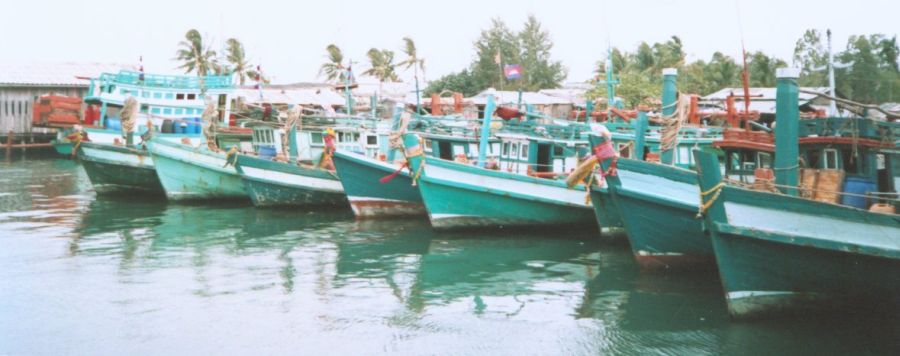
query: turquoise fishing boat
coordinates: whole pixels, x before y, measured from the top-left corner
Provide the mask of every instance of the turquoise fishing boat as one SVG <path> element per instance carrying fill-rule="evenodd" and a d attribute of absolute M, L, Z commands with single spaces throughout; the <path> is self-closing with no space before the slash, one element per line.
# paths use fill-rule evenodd
<path fill-rule="evenodd" d="M 360 116 L 332 117 L 299 117 L 299 111 L 295 111 L 296 119 L 302 121 L 303 130 L 297 130 L 295 125 L 287 129 L 262 126 L 254 128 L 254 145 L 258 147 L 267 147 L 273 154 L 269 156 L 240 155 L 237 159 L 236 167 L 242 178 L 247 191 L 255 206 L 347 206 L 347 199 L 343 187 L 334 169 L 332 161 L 333 151 L 338 148 L 367 155 L 377 153 L 377 137 L 370 128 L 374 128 L 377 124 L 376 120 Z M 289 152 L 284 152 L 282 138 L 285 134 L 292 138 L 288 140 Z M 274 159 L 280 152 L 285 159 L 280 161 Z"/>
<path fill-rule="evenodd" d="M 418 181 L 419 190 L 433 227 L 440 230 L 467 228 L 501 228 L 539 226 L 596 226 L 594 213 L 590 205 L 586 204 L 584 193 L 568 189 L 564 180 L 558 178 L 564 171 L 574 168 L 579 151 L 587 151 L 587 141 L 580 138 L 582 131 L 590 129 L 579 126 L 527 126 L 531 130 L 539 129 L 540 133 L 530 135 L 525 132 L 508 132 L 507 141 L 498 131 L 497 136 L 508 150 L 493 153 L 505 162 L 497 162 L 494 169 L 486 168 L 491 126 L 490 119 L 494 109 L 493 98 L 489 96 L 484 119 L 479 147 L 478 166 L 426 156 L 413 157 L 410 161 L 413 171 L 423 170 Z M 539 174 L 528 175 L 513 171 L 517 169 L 521 171 L 531 171 Z M 526 158 L 526 163 L 516 162 Z M 522 141 L 528 143 L 523 148 Z"/>
<path fill-rule="evenodd" d="M 182 201 L 220 199 L 247 200 L 249 196 L 246 191 L 241 176 L 234 166 L 235 155 L 220 151 L 212 151 L 204 145 L 197 147 L 186 144 L 169 142 L 161 139 L 153 138 L 146 144 L 152 156 L 160 182 L 164 189 L 168 199 L 174 201 Z"/>
<path fill-rule="evenodd" d="M 200 133 L 199 119 L 193 118 L 201 89 L 196 77 L 178 76 L 146 75 L 131 72 L 121 72 L 117 74 L 102 74 L 84 101 L 89 105 L 101 104 L 99 120 L 105 127 L 85 127 L 74 135 L 83 165 L 97 192 L 136 190 L 157 193 L 164 192 L 155 170 L 154 160 L 147 149 L 144 141 L 154 137 L 158 140 L 199 146 L 204 137 Z M 230 76 L 206 76 L 207 84 L 213 87 L 210 95 L 221 95 L 221 99 L 228 102 Z M 131 133 L 122 128 L 129 119 L 135 128 Z M 140 103 L 138 98 L 144 99 L 145 103 Z"/>
<path fill-rule="evenodd" d="M 398 136 L 403 142 L 403 148 L 389 148 L 389 135 L 397 135 L 407 129 L 399 130 L 399 116 L 395 116 L 395 121 L 391 130 L 379 132 L 379 143 L 384 143 L 379 158 L 341 149 L 335 152 L 334 161 L 337 172 L 351 206 L 357 218 L 366 219 L 426 215 L 426 210 L 417 186 L 412 180 L 415 174 L 408 165 L 407 158 L 426 154 L 431 156 L 452 159 L 454 154 L 463 154 L 467 161 L 477 158 L 477 148 L 478 140 L 468 127 L 471 120 L 456 116 L 417 116 L 412 123 L 407 123 L 405 127 L 416 133 L 406 133 Z M 499 151 L 499 143 L 493 138 L 491 143 Z"/>
<path fill-rule="evenodd" d="M 694 167 L 694 160 L 689 153 L 692 148 L 715 152 L 713 143 L 721 138 L 722 132 L 721 128 L 688 126 L 681 127 L 681 123 L 677 123 L 677 132 L 667 133 L 660 127 L 648 127 L 647 114 L 641 112 L 631 125 L 609 125 L 611 133 L 609 142 L 600 136 L 592 136 L 590 140 L 595 152 L 604 145 L 611 145 L 619 157 L 601 162 L 601 171 L 616 173 L 605 175 L 605 185 L 595 185 L 591 187 L 591 197 L 599 219 L 608 219 L 612 225 L 619 219 L 627 234 L 633 254 L 642 270 L 691 269 L 715 268 L 712 248 L 707 238 L 702 232 L 702 224 L 695 218 L 699 195 L 695 173 L 688 169 Z M 664 97 L 672 102 L 664 102 L 663 115 L 673 120 L 682 119 L 687 116 L 685 103 L 676 101 L 675 90 L 676 71 L 669 69 L 664 72 Z M 655 163 L 643 161 L 649 153 L 660 156 L 665 162 Z M 689 100 L 688 96 L 683 96 L 678 100 Z"/>
<path fill-rule="evenodd" d="M 102 73 L 98 78 L 91 78 L 87 93 L 84 99 L 85 104 L 96 109 L 99 114 L 95 121 L 79 130 L 73 129 L 59 130 L 53 145 L 56 151 L 61 154 L 71 156 L 78 141 L 88 141 L 101 144 L 124 144 L 120 114 L 127 98 L 132 97 L 141 102 L 138 116 L 135 120 L 136 128 L 135 133 L 139 135 L 151 130 L 175 142 L 187 139 L 195 146 L 203 140 L 200 130 L 199 117 L 204 109 L 204 100 L 208 98 L 216 103 L 220 114 L 218 119 L 227 126 L 230 116 L 231 98 L 234 88 L 232 75 L 213 75 L 200 78 L 196 76 L 151 74 L 135 71 L 123 70 L 117 73 Z M 204 94 L 201 89 L 201 82 L 205 90 Z"/>
<path fill-rule="evenodd" d="M 100 144 L 89 142 L 81 142 L 78 147 L 78 156 L 95 190 L 100 193 L 113 192 L 123 192 L 138 191 L 156 194 L 163 193 L 163 188 L 157 176 L 153 160 L 148 151 L 140 147 L 130 147 Z"/>
<path fill-rule="evenodd" d="M 822 201 L 804 195 L 799 172 L 798 132 L 801 125 L 797 109 L 797 80 L 799 69 L 779 69 L 775 137 L 775 191 L 766 191 L 738 187 L 739 182 L 723 180 L 718 160 L 709 154 L 694 152 L 699 165 L 698 176 L 703 198 L 700 210 L 705 215 L 704 224 L 710 233 L 721 280 L 725 291 L 729 311 L 735 318 L 748 318 L 836 307 L 845 313 L 850 308 L 861 305 L 873 306 L 883 312 L 897 312 L 900 288 L 900 217 L 896 214 L 897 194 L 885 195 L 844 191 L 845 196 L 860 197 L 870 203 L 857 207 Z M 895 164 L 900 158 L 895 148 L 878 150 L 884 164 L 876 167 L 889 177 L 886 182 L 896 184 L 900 172 Z"/>

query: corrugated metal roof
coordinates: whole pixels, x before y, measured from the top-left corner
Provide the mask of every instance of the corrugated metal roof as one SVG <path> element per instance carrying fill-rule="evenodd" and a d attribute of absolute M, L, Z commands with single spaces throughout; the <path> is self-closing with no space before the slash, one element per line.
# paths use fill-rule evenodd
<path fill-rule="evenodd" d="M 235 95 L 244 98 L 247 103 L 255 104 L 268 103 L 331 106 L 341 106 L 345 105 L 345 98 L 332 90 L 324 88 L 316 89 L 263 89 L 263 96 L 261 99 L 258 89 L 243 88 L 235 90 Z"/>
<path fill-rule="evenodd" d="M 749 88 L 750 96 L 750 110 L 762 113 L 775 113 L 776 88 L 756 88 Z M 724 88 L 716 92 L 708 95 L 701 98 L 701 106 L 724 108 L 726 98 L 733 93 L 735 97 L 735 106 L 741 110 L 744 108 L 743 99 L 743 88 Z M 800 105 L 809 104 L 815 106 L 827 105 L 827 101 L 823 100 L 817 100 L 818 96 L 811 94 L 803 93 L 799 93 L 798 97 Z M 824 93 L 828 93 L 829 89 L 826 87 L 804 87 L 800 89 Z"/>
<path fill-rule="evenodd" d="M 40 86 L 45 87 L 85 87 L 89 86 L 89 81 L 76 78 L 81 77 L 94 78 L 105 72 L 115 73 L 122 69 L 136 70 L 135 66 L 111 63 L 25 63 L 23 64 L 0 64 L 0 87 Z"/>
<path fill-rule="evenodd" d="M 485 105 L 487 100 L 487 96 L 492 90 L 498 104 L 504 104 L 517 103 L 519 95 L 518 91 L 493 91 L 492 89 L 488 89 L 472 97 L 466 99 L 471 101 L 477 105 Z M 527 104 L 540 105 L 567 104 L 573 104 L 571 100 L 555 97 L 535 92 L 522 92 L 522 102 Z"/>

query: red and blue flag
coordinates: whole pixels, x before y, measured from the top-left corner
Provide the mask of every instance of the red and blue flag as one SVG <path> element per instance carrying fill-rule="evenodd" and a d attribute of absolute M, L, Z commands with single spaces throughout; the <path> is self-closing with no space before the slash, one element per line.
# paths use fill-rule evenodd
<path fill-rule="evenodd" d="M 505 65 L 504 70 L 504 74 L 507 80 L 508 79 L 515 79 L 520 78 L 522 74 L 522 70 L 521 65 L 517 64 L 508 64 L 510 65 Z"/>

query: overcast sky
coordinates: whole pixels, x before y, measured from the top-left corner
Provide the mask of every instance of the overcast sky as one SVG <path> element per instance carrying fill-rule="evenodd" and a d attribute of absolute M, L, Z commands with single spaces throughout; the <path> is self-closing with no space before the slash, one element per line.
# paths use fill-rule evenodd
<path fill-rule="evenodd" d="M 500 18 L 515 30 L 520 29 L 528 14 L 535 14 L 554 39 L 553 57 L 570 69 L 567 81 L 581 81 L 589 77 L 597 60 L 604 57 L 608 40 L 616 47 L 633 50 L 640 41 L 663 41 L 673 34 L 682 38 L 689 60 L 709 58 L 716 50 L 738 57 L 742 32 L 748 51 L 762 50 L 789 61 L 796 41 L 807 28 L 833 29 L 836 49 L 844 48 L 849 35 L 879 33 L 895 36 L 900 32 L 900 0 L 810 1 L 768 0 L 700 0 L 692 1 L 640 0 L 614 1 L 458 0 L 437 2 L 425 1 L 354 0 L 336 1 L 244 1 L 160 0 L 141 2 L 93 0 L 46 0 L 40 1 L 0 0 L 3 15 L 0 21 L 0 62 L 103 62 L 136 63 L 142 54 L 147 72 L 175 73 L 174 51 L 188 29 L 197 28 L 220 49 L 224 38 L 236 37 L 244 43 L 252 63 L 261 63 L 264 71 L 278 83 L 316 80 L 328 43 L 335 43 L 364 68 L 365 52 L 372 47 L 395 49 L 400 60 L 401 37 L 412 36 L 419 48 L 419 55 L 425 58 L 428 79 L 466 68 L 474 56 L 473 43 L 494 17 Z"/>

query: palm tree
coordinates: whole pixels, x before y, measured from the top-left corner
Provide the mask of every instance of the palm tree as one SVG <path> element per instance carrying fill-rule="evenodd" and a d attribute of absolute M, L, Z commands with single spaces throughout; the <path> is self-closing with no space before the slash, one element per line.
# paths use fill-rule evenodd
<path fill-rule="evenodd" d="M 396 65 L 394 62 L 394 52 L 387 50 L 380 50 L 372 47 L 367 53 L 371 66 L 372 67 L 362 74 L 370 75 L 378 79 L 382 83 L 387 81 L 394 82 L 399 79 L 396 73 Z"/>
<path fill-rule="evenodd" d="M 246 78 L 250 75 L 249 71 L 251 66 L 246 60 L 244 46 L 236 38 L 231 38 L 226 41 L 226 61 L 230 64 L 231 73 L 237 77 L 239 85 L 244 85 Z"/>
<path fill-rule="evenodd" d="M 185 73 L 196 72 L 197 75 L 202 77 L 212 70 L 216 71 L 221 69 L 215 59 L 217 53 L 206 46 L 204 46 L 201 34 L 195 29 L 191 29 L 186 34 L 184 40 L 179 43 L 180 48 L 176 52 L 176 59 L 184 63 L 177 68 L 185 69 Z"/>
<path fill-rule="evenodd" d="M 414 78 L 416 87 L 417 111 L 420 111 L 419 92 L 419 86 L 418 73 L 421 68 L 424 77 L 425 66 L 424 68 L 425 59 L 417 57 L 417 50 L 414 41 L 409 37 L 404 37 L 403 40 L 405 45 L 403 49 L 404 53 L 407 55 L 407 59 L 398 64 L 404 66 L 406 70 L 413 66 L 414 72 Z"/>
<path fill-rule="evenodd" d="M 343 65 L 342 63 L 344 58 L 341 49 L 334 44 L 329 44 L 326 48 L 327 53 L 326 58 L 328 59 L 320 68 L 319 74 L 320 76 L 324 74 L 327 81 L 340 81 L 345 74 Z"/>

